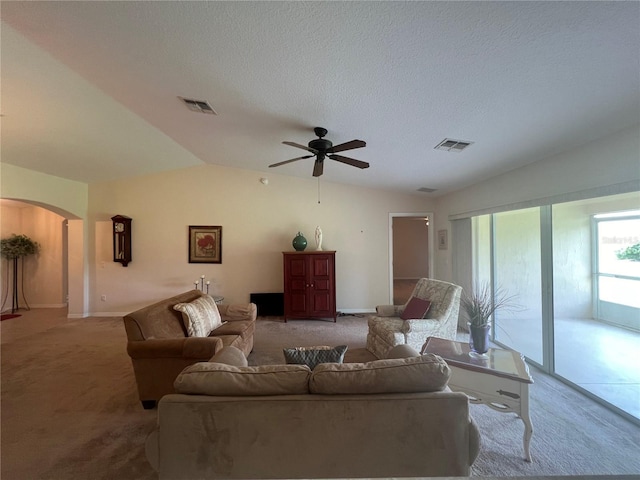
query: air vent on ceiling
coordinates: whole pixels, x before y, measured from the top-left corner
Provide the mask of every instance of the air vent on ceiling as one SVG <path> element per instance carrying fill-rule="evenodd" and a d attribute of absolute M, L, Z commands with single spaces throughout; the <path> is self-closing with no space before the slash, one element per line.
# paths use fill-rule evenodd
<path fill-rule="evenodd" d="M 431 193 L 436 191 L 437 189 L 434 188 L 422 187 L 417 190 L 417 191 L 425 193 Z"/>
<path fill-rule="evenodd" d="M 446 138 L 435 147 L 435 149 L 453 152 L 460 152 L 466 148 L 474 143 L 474 142 L 465 141 L 457 140 Z"/>
<path fill-rule="evenodd" d="M 189 110 L 200 113 L 218 115 L 209 104 L 207 101 L 198 100 L 185 98 L 183 97 L 177 97 L 182 100 Z"/>

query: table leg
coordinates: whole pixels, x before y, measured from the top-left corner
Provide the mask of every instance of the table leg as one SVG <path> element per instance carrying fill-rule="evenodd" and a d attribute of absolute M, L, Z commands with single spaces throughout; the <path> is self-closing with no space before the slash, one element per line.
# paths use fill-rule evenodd
<path fill-rule="evenodd" d="M 524 445 L 525 459 L 528 462 L 533 462 L 530 453 L 530 441 L 533 434 L 533 426 L 530 419 L 529 412 L 529 384 L 522 384 L 521 394 L 520 416 L 524 424 L 523 447 Z"/>

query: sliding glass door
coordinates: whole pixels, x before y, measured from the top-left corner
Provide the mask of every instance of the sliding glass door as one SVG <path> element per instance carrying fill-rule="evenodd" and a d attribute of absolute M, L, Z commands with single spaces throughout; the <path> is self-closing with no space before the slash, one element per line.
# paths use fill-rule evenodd
<path fill-rule="evenodd" d="M 640 244 L 640 212 L 627 210 L 633 204 L 626 195 L 553 205 L 553 258 L 554 312 L 553 318 L 554 334 L 554 372 L 586 392 L 596 396 L 636 418 L 640 418 L 640 260 L 640 249 L 634 257 L 634 246 Z"/>
<path fill-rule="evenodd" d="M 517 304 L 517 308 L 496 311 L 494 334 L 495 340 L 508 347 L 519 352 L 539 364 L 543 363 L 542 305 L 540 227 L 540 208 L 532 208 L 495 214 L 493 218 L 494 266 L 494 286 L 508 296 L 514 296 L 512 303 Z"/>
<path fill-rule="evenodd" d="M 640 195 L 631 193 L 479 216 L 473 219 L 474 283 L 486 281 L 516 297 L 519 308 L 515 311 L 504 311 L 496 313 L 493 339 L 498 345 L 519 351 L 544 370 L 637 422 L 640 417 Z"/>

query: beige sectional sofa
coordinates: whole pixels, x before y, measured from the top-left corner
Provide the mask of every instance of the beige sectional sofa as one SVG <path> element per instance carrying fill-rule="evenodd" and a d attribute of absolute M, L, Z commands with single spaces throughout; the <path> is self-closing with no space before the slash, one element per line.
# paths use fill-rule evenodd
<path fill-rule="evenodd" d="M 257 309 L 255 304 L 222 304 L 217 307 L 223 322 L 228 322 L 216 329 L 207 337 L 189 337 L 181 313 L 173 308 L 176 304 L 190 302 L 200 297 L 204 294 L 196 289 L 165 299 L 124 316 L 124 323 L 128 339 L 127 350 L 132 362 L 140 400 L 144 408 L 153 408 L 162 396 L 174 392 L 173 383 L 183 369 L 198 362 L 206 361 L 225 346 L 235 346 L 248 356 L 253 347 Z"/>
<path fill-rule="evenodd" d="M 433 355 L 421 356 L 409 346 L 395 347 L 389 354 L 392 358 L 365 363 L 322 363 L 312 371 L 305 365 L 270 365 L 249 367 L 243 354 L 233 347 L 221 349 L 209 362 L 199 363 L 188 368 L 178 376 L 174 387 L 181 393 L 164 396 L 158 403 L 158 428 L 148 436 L 146 448 L 147 457 L 159 474 L 159 479 L 260 478 L 322 478 L 467 476 L 479 450 L 480 438 L 478 430 L 470 417 L 467 396 L 448 390 L 449 367 L 441 358 Z"/>

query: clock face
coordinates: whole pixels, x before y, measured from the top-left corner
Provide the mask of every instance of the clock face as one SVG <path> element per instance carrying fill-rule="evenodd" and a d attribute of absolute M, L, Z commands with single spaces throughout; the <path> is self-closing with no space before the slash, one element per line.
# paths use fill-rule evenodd
<path fill-rule="evenodd" d="M 115 223 L 114 228 L 116 230 L 114 231 L 119 233 L 124 232 L 125 227 L 124 223 Z"/>

